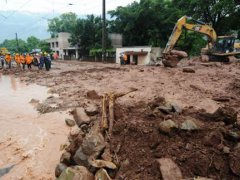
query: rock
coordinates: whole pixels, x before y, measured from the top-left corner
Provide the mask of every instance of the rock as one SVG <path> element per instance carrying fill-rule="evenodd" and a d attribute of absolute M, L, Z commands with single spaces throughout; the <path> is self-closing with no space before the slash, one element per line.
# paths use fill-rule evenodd
<path fill-rule="evenodd" d="M 166 103 L 164 106 L 160 106 L 156 108 L 158 109 L 162 112 L 166 114 L 169 114 L 173 112 L 173 108 L 171 104 L 170 103 Z"/>
<path fill-rule="evenodd" d="M 11 165 L 3 168 L 0 168 L 0 177 L 1 177 L 10 172 L 11 170 L 15 165 Z"/>
<path fill-rule="evenodd" d="M 199 128 L 195 122 L 193 121 L 195 120 L 190 119 L 189 120 L 185 120 L 181 125 L 180 129 L 189 131 L 198 130 Z"/>
<path fill-rule="evenodd" d="M 70 144 L 64 149 L 68 152 L 72 154 L 70 155 L 74 155 L 79 147 L 82 143 L 83 139 L 81 134 L 78 135 L 78 136 L 73 139 L 72 140 L 71 142 L 70 140 Z"/>
<path fill-rule="evenodd" d="M 73 115 L 76 123 L 79 127 L 83 124 L 89 124 L 91 121 L 90 117 L 87 115 L 84 109 L 85 108 L 80 107 L 76 108 L 73 112 Z"/>
<path fill-rule="evenodd" d="M 173 159 L 167 158 L 160 158 L 162 159 L 157 159 L 158 164 L 159 163 L 161 175 L 162 175 L 163 180 L 179 180 L 183 178 L 182 174 L 179 168 L 172 160 Z"/>
<path fill-rule="evenodd" d="M 66 117 L 65 122 L 69 127 L 72 127 L 76 125 L 74 124 L 76 124 L 74 120 L 70 119 L 67 119 Z"/>
<path fill-rule="evenodd" d="M 89 160 L 88 162 L 89 157 L 93 155 L 93 154 L 96 155 L 100 154 L 100 153 L 105 147 L 105 142 L 103 137 L 101 133 L 97 132 L 94 131 L 86 135 L 86 136 L 83 140 L 82 144 L 81 145 L 76 152 L 73 158 L 75 162 L 79 165 L 83 165 L 84 166 L 89 167 Z"/>
<path fill-rule="evenodd" d="M 96 160 L 94 157 L 90 157 L 88 160 L 89 164 L 94 167 L 99 168 L 104 168 L 113 169 L 117 169 L 117 166 L 113 163 L 109 161 L 100 160 Z"/>
<path fill-rule="evenodd" d="M 178 113 L 182 113 L 182 108 L 180 107 L 176 104 L 175 103 L 171 103 L 171 104 L 173 111 L 174 112 Z"/>
<path fill-rule="evenodd" d="M 74 160 L 77 165 L 81 165 L 86 167 L 90 167 L 89 166 L 88 160 L 89 156 L 83 153 L 82 148 L 81 146 L 80 146 L 73 157 Z"/>
<path fill-rule="evenodd" d="M 61 157 L 60 159 L 60 163 L 62 163 L 66 165 L 70 165 L 71 161 L 71 154 L 68 152 L 64 152 Z"/>
<path fill-rule="evenodd" d="M 228 124 L 233 124 L 237 122 L 237 114 L 239 113 L 232 108 L 227 106 L 223 106 L 225 107 L 220 107 L 213 113 L 212 114 L 208 113 L 202 114 L 202 116 L 206 119 L 212 120 L 215 121 L 223 121 L 225 124 L 230 125 Z"/>
<path fill-rule="evenodd" d="M 98 108 L 96 104 L 88 104 L 86 108 L 85 109 L 86 114 L 89 116 L 93 116 L 99 113 Z"/>
<path fill-rule="evenodd" d="M 55 177 L 59 177 L 61 174 L 67 167 L 65 164 L 61 163 L 57 165 L 55 169 Z"/>
<path fill-rule="evenodd" d="M 226 146 L 224 146 L 223 149 L 224 154 L 229 154 L 230 152 L 230 148 Z"/>
<path fill-rule="evenodd" d="M 225 106 L 226 107 L 221 107 L 217 109 L 217 110 L 214 114 L 219 121 L 222 121 L 226 123 L 224 124 L 230 125 L 228 124 L 232 124 L 236 122 L 237 122 L 237 116 L 238 112 L 233 109 L 233 108 Z"/>
<path fill-rule="evenodd" d="M 195 70 L 193 68 L 187 67 L 185 69 L 184 67 L 182 71 L 186 73 L 195 73 Z"/>
<path fill-rule="evenodd" d="M 92 174 L 87 170 L 88 169 L 82 166 L 75 166 L 73 167 L 69 167 L 63 171 L 61 175 L 59 176 L 58 180 L 94 180 L 94 178 L 93 174 Z"/>
<path fill-rule="evenodd" d="M 101 168 L 100 171 L 99 169 L 95 175 L 95 180 L 112 180 L 111 177 L 110 177 L 105 169 Z"/>
<path fill-rule="evenodd" d="M 178 126 L 174 121 L 170 120 L 168 120 L 161 122 L 159 125 L 159 130 L 164 133 L 168 134 L 172 132 L 171 131 L 178 128 Z"/>
<path fill-rule="evenodd" d="M 105 148 L 106 144 L 105 143 L 104 138 L 100 132 L 94 132 L 96 131 L 92 132 L 86 135 L 86 136 L 83 141 L 82 145 L 82 149 L 84 153 L 90 156 L 91 155 L 101 151 Z"/>
<path fill-rule="evenodd" d="M 97 94 L 95 90 L 91 90 L 87 92 L 86 95 L 88 99 L 92 99 L 92 100 L 96 99 L 100 99 L 100 96 Z"/>
<path fill-rule="evenodd" d="M 230 158 L 229 162 L 231 171 L 235 174 L 235 175 L 240 176 L 240 148 L 235 148 L 237 149 L 233 149 L 235 150 L 230 154 Z"/>

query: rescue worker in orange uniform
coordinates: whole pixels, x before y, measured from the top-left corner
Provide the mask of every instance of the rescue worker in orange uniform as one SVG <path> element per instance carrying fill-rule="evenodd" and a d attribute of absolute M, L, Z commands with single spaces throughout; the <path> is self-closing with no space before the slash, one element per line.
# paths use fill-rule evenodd
<path fill-rule="evenodd" d="M 20 62 L 22 65 L 23 69 L 25 69 L 26 62 L 25 58 L 23 54 L 20 54 Z"/>
<path fill-rule="evenodd" d="M 16 63 L 17 63 L 17 66 L 20 67 L 21 61 L 20 62 L 20 57 L 18 53 L 16 53 L 14 58 Z"/>
<path fill-rule="evenodd" d="M 11 68 L 11 62 L 12 58 L 10 53 L 9 53 L 5 56 L 5 60 L 7 64 L 9 67 L 10 70 Z"/>
<path fill-rule="evenodd" d="M 31 55 L 27 54 L 25 60 L 26 58 L 26 63 L 28 67 L 29 71 L 31 69 L 31 65 L 33 61 L 33 57 Z"/>
<path fill-rule="evenodd" d="M 124 53 L 123 57 L 124 61 L 125 66 L 127 63 L 127 59 L 128 61 L 127 55 Z"/>

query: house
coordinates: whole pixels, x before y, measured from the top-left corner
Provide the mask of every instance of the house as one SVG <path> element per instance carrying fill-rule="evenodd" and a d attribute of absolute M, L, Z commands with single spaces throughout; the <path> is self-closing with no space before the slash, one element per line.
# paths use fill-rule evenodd
<path fill-rule="evenodd" d="M 58 33 L 57 37 L 48 39 L 45 41 L 49 43 L 50 48 L 52 51 L 57 53 L 60 59 L 78 59 L 79 56 L 78 51 L 78 47 L 76 46 L 71 46 L 68 40 L 69 38 L 70 40 L 70 33 L 64 32 L 60 32 L 62 33 Z"/>
<path fill-rule="evenodd" d="M 157 47 L 145 46 L 139 46 L 134 47 L 128 47 L 116 48 L 116 62 L 117 64 L 121 64 L 120 58 L 123 54 L 127 55 L 127 64 L 143 65 L 147 65 L 154 64 L 157 60 L 157 58 L 161 56 L 162 51 L 161 48 Z"/>

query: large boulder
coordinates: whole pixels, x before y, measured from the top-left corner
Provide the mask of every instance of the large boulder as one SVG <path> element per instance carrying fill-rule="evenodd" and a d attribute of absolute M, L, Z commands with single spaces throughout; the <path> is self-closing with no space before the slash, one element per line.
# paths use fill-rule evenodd
<path fill-rule="evenodd" d="M 75 162 L 79 165 L 82 165 L 88 167 L 90 166 L 88 159 L 93 155 L 97 155 L 101 153 L 99 152 L 102 152 L 106 145 L 104 139 L 104 138 L 100 132 L 93 131 L 86 135 L 86 137 L 84 138 L 82 143 L 78 150 L 76 152 L 73 158 Z"/>
<path fill-rule="evenodd" d="M 73 116 L 75 120 L 75 121 L 79 127 L 83 124 L 89 124 L 91 121 L 90 117 L 86 114 L 85 109 L 81 107 L 76 108 L 73 112 Z"/>

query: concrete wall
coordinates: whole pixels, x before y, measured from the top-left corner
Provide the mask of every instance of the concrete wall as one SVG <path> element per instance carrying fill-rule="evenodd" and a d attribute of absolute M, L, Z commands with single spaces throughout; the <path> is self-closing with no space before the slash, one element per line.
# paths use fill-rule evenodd
<path fill-rule="evenodd" d="M 145 51 L 148 53 L 145 55 L 138 55 L 138 65 L 148 65 L 154 63 L 154 62 L 161 54 L 161 49 L 157 47 L 145 46 L 141 46 L 143 47 L 128 47 L 116 48 L 116 63 L 119 64 L 120 64 L 120 54 L 125 52 L 127 51 L 131 51 L 138 52 Z M 130 59 L 130 61 L 133 57 L 131 54 Z"/>
<path fill-rule="evenodd" d="M 64 32 L 60 32 L 62 33 L 58 33 L 58 37 L 54 38 L 51 38 L 46 40 L 50 45 L 51 50 L 55 52 L 59 52 L 59 58 L 63 59 L 65 54 L 66 55 L 68 56 L 68 50 L 72 49 L 70 50 L 76 49 L 75 47 L 71 47 L 69 41 L 68 41 L 70 37 L 70 33 Z M 77 50 L 76 53 L 75 58 L 77 58 L 78 57 Z M 51 45 L 54 44 L 54 46 Z"/>

